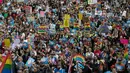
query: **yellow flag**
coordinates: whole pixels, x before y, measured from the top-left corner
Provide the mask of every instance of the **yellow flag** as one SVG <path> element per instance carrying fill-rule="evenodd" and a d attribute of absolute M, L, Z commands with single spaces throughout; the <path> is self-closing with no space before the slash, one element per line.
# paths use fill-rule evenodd
<path fill-rule="evenodd" d="M 65 14 L 64 19 L 66 20 L 70 20 L 70 15 L 69 14 Z"/>
<path fill-rule="evenodd" d="M 79 13 L 78 15 L 80 20 L 82 20 L 83 16 L 83 14 Z"/>
<path fill-rule="evenodd" d="M 64 20 L 64 27 L 69 27 L 69 20 Z"/>
<path fill-rule="evenodd" d="M 8 48 L 9 48 L 11 43 L 10 44 L 10 39 L 4 39 L 5 46 Z"/>

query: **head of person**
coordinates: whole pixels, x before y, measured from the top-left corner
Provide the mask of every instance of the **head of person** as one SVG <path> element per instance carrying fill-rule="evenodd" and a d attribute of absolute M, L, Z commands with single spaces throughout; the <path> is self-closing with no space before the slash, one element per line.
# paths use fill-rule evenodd
<path fill-rule="evenodd" d="M 18 61 L 21 62 L 23 61 L 22 57 L 18 57 Z"/>

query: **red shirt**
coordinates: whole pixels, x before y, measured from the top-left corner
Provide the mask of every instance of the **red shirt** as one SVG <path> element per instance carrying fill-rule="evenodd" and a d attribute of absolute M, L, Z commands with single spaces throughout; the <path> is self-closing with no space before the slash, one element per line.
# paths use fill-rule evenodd
<path fill-rule="evenodd" d="M 100 50 L 96 50 L 95 49 L 94 54 L 99 56 L 101 52 Z"/>

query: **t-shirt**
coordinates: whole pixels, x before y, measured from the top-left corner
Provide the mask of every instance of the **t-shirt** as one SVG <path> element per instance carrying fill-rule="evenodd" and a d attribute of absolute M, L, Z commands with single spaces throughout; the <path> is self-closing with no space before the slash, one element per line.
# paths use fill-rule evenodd
<path fill-rule="evenodd" d="M 4 18 L 7 18 L 8 17 L 8 13 L 3 13 Z"/>
<path fill-rule="evenodd" d="M 115 66 L 118 72 L 119 71 L 123 71 L 124 70 L 124 66 L 122 65 L 116 64 Z"/>

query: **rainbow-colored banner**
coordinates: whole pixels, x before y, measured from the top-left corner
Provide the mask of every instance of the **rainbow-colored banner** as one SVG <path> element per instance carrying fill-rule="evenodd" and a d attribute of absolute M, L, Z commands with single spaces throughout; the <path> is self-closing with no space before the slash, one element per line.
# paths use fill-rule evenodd
<path fill-rule="evenodd" d="M 75 61 L 84 62 L 85 62 L 85 59 L 83 55 L 77 54 L 76 55 L 75 54 L 73 58 Z"/>
<path fill-rule="evenodd" d="M 124 58 L 127 59 L 128 59 L 128 49 L 124 50 Z"/>
<path fill-rule="evenodd" d="M 11 73 L 12 64 L 11 55 L 9 53 L 9 55 L 3 68 L 2 73 Z"/>

